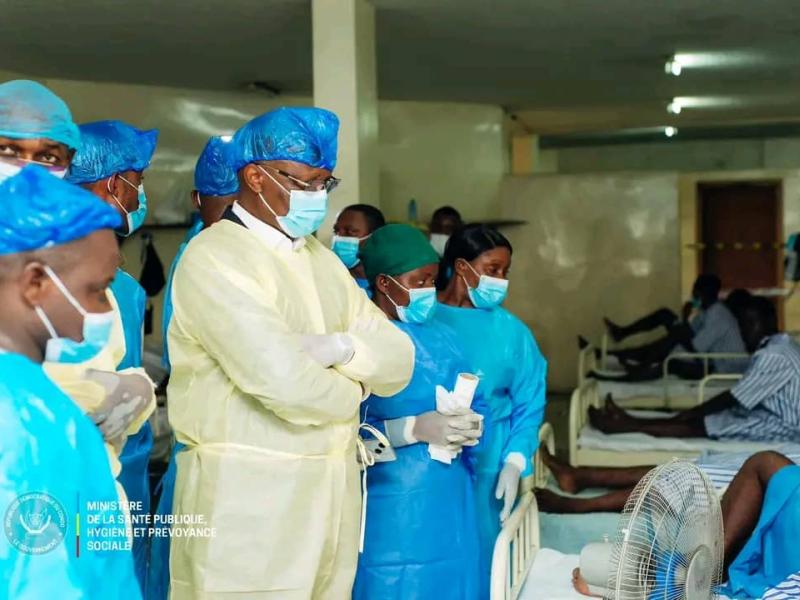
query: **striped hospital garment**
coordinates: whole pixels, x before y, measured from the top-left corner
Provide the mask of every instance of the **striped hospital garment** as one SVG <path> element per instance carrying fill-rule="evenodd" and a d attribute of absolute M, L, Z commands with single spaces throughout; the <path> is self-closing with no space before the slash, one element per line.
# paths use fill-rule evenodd
<path fill-rule="evenodd" d="M 736 453 L 722 459 L 719 455 L 715 456 L 702 457 L 697 460 L 697 466 L 708 476 L 715 488 L 719 491 L 723 490 L 727 487 L 738 472 L 742 464 L 754 453 Z M 776 445 L 775 451 L 784 455 L 796 464 L 800 464 L 800 449 L 795 445 L 790 452 Z"/>
<path fill-rule="evenodd" d="M 779 584 L 765 593 L 762 600 L 779 600 L 800 599 L 800 573 L 797 573 L 790 576 L 783 582 Z"/>
<path fill-rule="evenodd" d="M 718 301 L 701 312 L 692 322 L 693 336 L 692 345 L 697 352 L 704 353 L 747 353 L 736 318 L 723 302 Z M 717 359 L 712 361 L 713 371 L 719 373 L 743 373 L 747 367 L 748 358 L 727 360 Z"/>
<path fill-rule="evenodd" d="M 779 334 L 769 338 L 755 354 L 743 378 L 730 392 L 738 402 L 735 407 L 705 417 L 705 425 L 709 437 L 714 438 L 760 441 L 800 441 L 800 347 L 788 334 Z"/>

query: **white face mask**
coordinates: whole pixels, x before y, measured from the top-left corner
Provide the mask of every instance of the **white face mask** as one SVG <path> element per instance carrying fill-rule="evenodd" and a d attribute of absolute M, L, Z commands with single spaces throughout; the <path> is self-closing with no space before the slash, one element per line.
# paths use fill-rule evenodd
<path fill-rule="evenodd" d="M 441 258 L 444 254 L 445 248 L 450 236 L 445 234 L 437 233 L 432 233 L 430 236 L 430 242 L 434 249 Z"/>

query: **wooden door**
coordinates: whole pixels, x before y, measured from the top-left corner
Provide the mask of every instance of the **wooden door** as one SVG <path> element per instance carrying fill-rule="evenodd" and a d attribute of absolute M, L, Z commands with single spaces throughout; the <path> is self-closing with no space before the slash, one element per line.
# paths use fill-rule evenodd
<path fill-rule="evenodd" d="M 782 223 L 781 187 L 779 182 L 743 182 L 719 184 L 698 184 L 698 190 L 701 248 L 698 267 L 702 273 L 715 273 L 721 278 L 723 289 L 743 288 L 747 289 L 780 288 L 783 284 Z M 776 306 L 780 318 L 783 303 L 779 301 Z"/>

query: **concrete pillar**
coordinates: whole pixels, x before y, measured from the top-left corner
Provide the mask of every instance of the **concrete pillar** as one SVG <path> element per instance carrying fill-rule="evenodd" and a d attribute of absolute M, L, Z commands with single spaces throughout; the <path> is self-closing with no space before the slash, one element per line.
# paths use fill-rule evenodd
<path fill-rule="evenodd" d="M 340 120 L 338 163 L 334 174 L 343 181 L 330 197 L 329 218 L 319 231 L 319 238 L 326 242 L 330 239 L 332 226 L 339 211 L 348 204 L 363 203 L 379 206 L 378 111 L 376 79 L 375 32 L 375 9 L 368 0 L 312 0 L 314 102 L 316 106 L 331 110 L 337 114 Z"/>
<path fill-rule="evenodd" d="M 531 134 L 514 135 L 511 140 L 511 175 L 523 176 L 538 173 L 554 173 L 558 171 L 557 156 L 557 150 L 541 150 L 539 146 L 539 136 Z"/>

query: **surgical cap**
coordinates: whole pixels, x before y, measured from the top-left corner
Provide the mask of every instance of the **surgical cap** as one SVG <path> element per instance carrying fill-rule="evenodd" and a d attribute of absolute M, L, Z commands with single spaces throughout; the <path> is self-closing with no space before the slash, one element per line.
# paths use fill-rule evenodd
<path fill-rule="evenodd" d="M 143 172 L 149 165 L 158 139 L 158 130 L 143 131 L 121 121 L 109 120 L 80 125 L 82 146 L 73 159 L 66 179 L 73 183 L 87 183 L 97 181 L 125 171 Z"/>
<path fill-rule="evenodd" d="M 331 170 L 335 167 L 337 155 L 337 140 L 339 121 L 335 114 L 327 110 L 316 108 L 292 108 L 282 107 L 264 114 L 250 121 L 237 131 L 233 140 L 234 157 L 233 166 L 237 171 L 248 164 L 258 161 L 283 160 L 302 163 L 312 167 Z"/>
<path fill-rule="evenodd" d="M 231 166 L 230 148 L 232 143 L 214 135 L 207 143 L 196 164 L 194 176 L 194 187 L 202 196 L 225 196 L 237 193 L 239 189 L 237 173 Z"/>
<path fill-rule="evenodd" d="M 36 82 L 27 80 L 15 80 L 0 84 L 0 136 L 15 139 L 47 139 L 63 144 L 72 149 L 79 149 L 81 140 L 79 131 L 65 102 L 44 86 Z"/>
<path fill-rule="evenodd" d="M 71 242 L 82 238 L 100 229 L 113 229 L 121 226 L 122 221 L 118 212 L 93 194 L 50 174 L 41 167 L 30 165 L 0 184 L 0 255 L 33 251 Z"/>
<path fill-rule="evenodd" d="M 364 243 L 359 253 L 368 281 L 373 282 L 379 274 L 398 276 L 426 265 L 439 262 L 439 257 L 428 240 L 421 231 L 411 226 L 403 224 L 390 224 L 376 230 Z"/>

